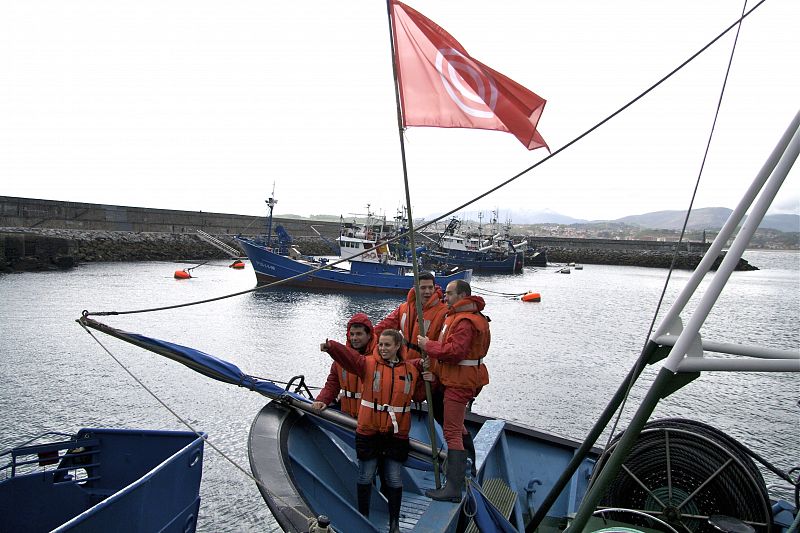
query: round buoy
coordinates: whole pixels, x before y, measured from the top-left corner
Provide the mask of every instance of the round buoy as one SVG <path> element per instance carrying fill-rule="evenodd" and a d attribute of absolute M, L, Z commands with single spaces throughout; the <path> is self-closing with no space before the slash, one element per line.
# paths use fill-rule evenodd
<path fill-rule="evenodd" d="M 241 261 L 237 260 L 232 263 L 229 267 L 235 269 L 241 269 L 245 268 L 245 264 Z"/>
<path fill-rule="evenodd" d="M 190 273 L 188 271 L 184 270 L 176 270 L 174 273 L 174 278 L 177 279 L 189 279 L 192 277 Z"/>
<path fill-rule="evenodd" d="M 527 302 L 540 302 L 541 298 L 540 293 L 534 292 L 528 292 L 521 297 L 521 300 Z"/>

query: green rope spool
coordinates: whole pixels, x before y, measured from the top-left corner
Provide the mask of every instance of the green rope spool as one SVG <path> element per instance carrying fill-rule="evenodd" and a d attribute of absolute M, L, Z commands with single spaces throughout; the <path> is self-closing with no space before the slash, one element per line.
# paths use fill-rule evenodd
<path fill-rule="evenodd" d="M 742 445 L 724 433 L 703 423 L 682 419 L 664 419 L 647 423 L 601 502 L 600 507 L 624 508 L 644 512 L 661 519 L 683 531 L 718 533 L 708 522 L 708 516 L 721 515 L 733 517 L 748 523 L 759 532 L 770 532 L 772 528 L 769 500 L 763 477 Z M 625 517 L 621 512 L 618 519 L 635 525 L 648 526 L 647 519 L 630 514 Z M 613 454 L 621 435 L 617 435 L 609 444 L 608 455 Z M 601 460 L 596 467 L 597 471 L 603 467 L 605 460 Z"/>

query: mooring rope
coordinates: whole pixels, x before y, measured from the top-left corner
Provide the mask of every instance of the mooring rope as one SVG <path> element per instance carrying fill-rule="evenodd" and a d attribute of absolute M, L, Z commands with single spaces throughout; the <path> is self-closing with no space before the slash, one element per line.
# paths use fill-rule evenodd
<path fill-rule="evenodd" d="M 483 288 L 472 285 L 472 291 L 481 294 L 481 293 L 485 294 L 511 298 L 518 298 L 526 294 L 526 292 L 518 293 L 511 293 L 495 291 L 488 289 Z"/>

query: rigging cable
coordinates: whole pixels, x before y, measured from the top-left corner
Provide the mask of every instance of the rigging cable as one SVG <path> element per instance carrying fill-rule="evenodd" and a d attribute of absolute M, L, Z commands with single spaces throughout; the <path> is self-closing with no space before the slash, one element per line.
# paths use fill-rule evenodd
<path fill-rule="evenodd" d="M 417 227 L 415 231 L 420 231 L 448 217 L 505 186 L 538 167 L 551 159 L 595 131 L 658 87 L 686 66 L 718 41 L 762 5 L 767 0 L 760 0 L 757 4 L 700 49 L 663 77 L 615 111 L 544 158 L 496 186 L 436 218 Z M 253 288 L 217 297 L 167 306 L 125 311 L 85 312 L 89 315 L 103 316 L 142 313 L 166 310 L 202 304 L 242 295 L 264 289 L 285 284 L 289 281 L 302 277 L 312 275 L 316 272 L 337 265 L 346 261 L 351 258 L 343 258 L 321 267 L 267 284 L 257 286 Z M 406 237 L 411 232 L 407 231 L 385 241 L 388 244 Z M 367 252 L 366 250 L 360 254 L 351 257 L 357 257 Z"/>
<path fill-rule="evenodd" d="M 716 108 L 700 167 L 686 213 L 678 240 L 675 244 L 671 263 L 657 304 L 641 352 L 642 356 L 645 351 L 662 305 L 673 272 L 676 264 L 680 245 L 683 241 L 701 180 L 715 130 L 727 84 L 730 74 L 733 60 L 741 29 L 741 23 L 746 15 L 747 0 L 745 0 L 742 10 L 742 15 L 739 21 L 729 57 L 728 63 L 718 99 Z M 632 378 L 629 382 L 607 441 L 598 463 L 602 462 L 607 454 L 610 444 L 613 439 L 631 390 L 635 381 Z M 641 366 L 647 364 L 641 356 L 637 362 L 636 374 L 641 370 Z M 598 470 L 593 475 L 590 484 L 594 481 L 594 477 Z"/>
<path fill-rule="evenodd" d="M 187 420 L 168 405 L 151 389 L 137 376 L 130 370 L 84 325 L 80 324 L 81 326 L 100 347 L 142 388 L 149 394 L 181 423 L 206 443 L 223 458 L 253 481 L 262 489 L 281 502 L 308 520 L 312 518 L 304 514 L 294 506 L 285 501 L 281 496 L 275 493 L 268 488 L 249 471 L 243 467 L 235 460 L 222 450 L 205 435 L 199 431 Z"/>

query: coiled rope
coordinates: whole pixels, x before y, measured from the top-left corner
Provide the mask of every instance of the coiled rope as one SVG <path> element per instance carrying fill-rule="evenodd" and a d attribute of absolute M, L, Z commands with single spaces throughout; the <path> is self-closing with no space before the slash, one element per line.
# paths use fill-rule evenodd
<path fill-rule="evenodd" d="M 646 424 L 624 463 L 624 469 L 611 484 L 600 505 L 638 510 L 658 515 L 674 525 L 681 525 L 693 532 L 711 532 L 716 530 L 704 519 L 717 514 L 734 517 L 749 523 L 761 531 L 768 531 L 771 526 L 771 512 L 769 496 L 761 473 L 751 459 L 755 454 L 739 442 L 712 426 L 687 419 L 674 418 L 657 420 Z M 619 434 L 610 443 L 608 452 L 612 452 L 623 434 Z M 604 466 L 601 460 L 595 469 L 600 470 Z"/>

